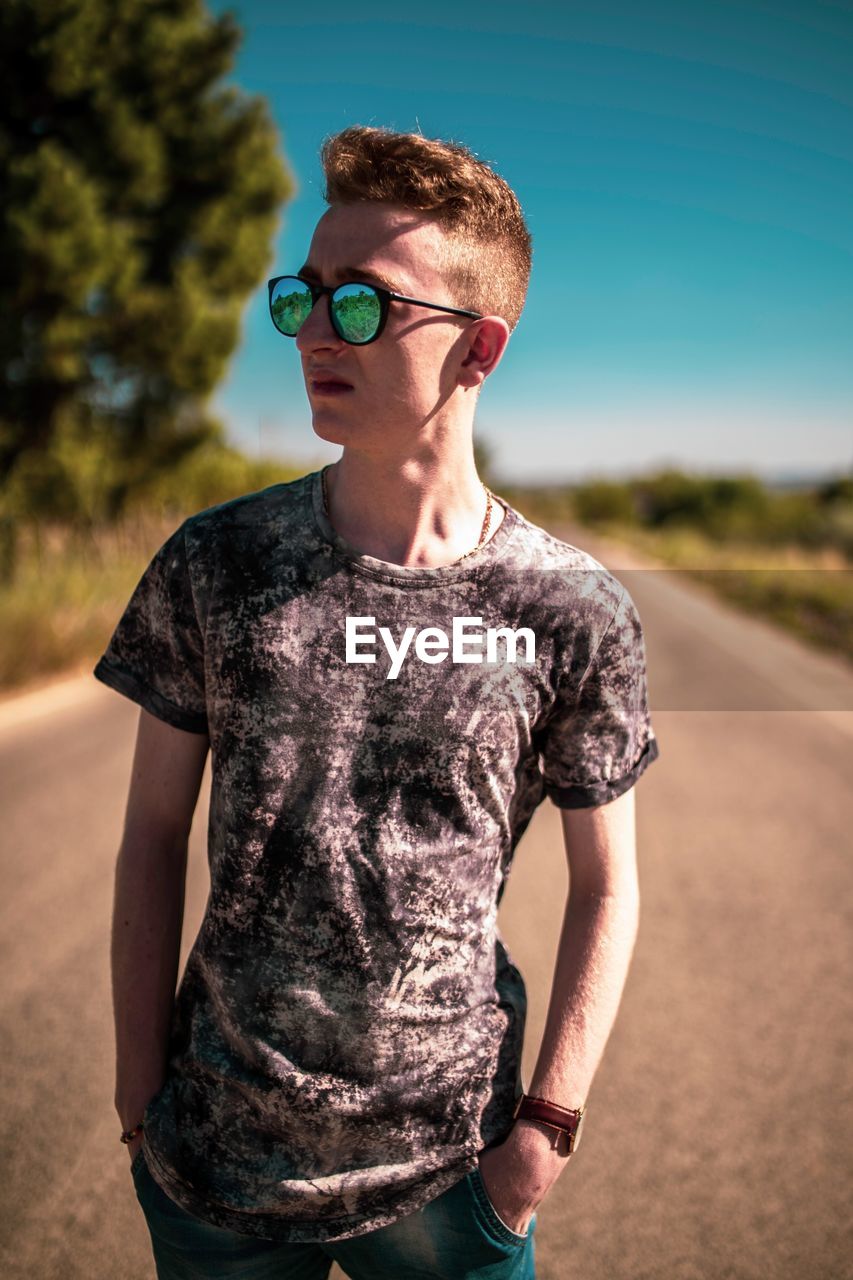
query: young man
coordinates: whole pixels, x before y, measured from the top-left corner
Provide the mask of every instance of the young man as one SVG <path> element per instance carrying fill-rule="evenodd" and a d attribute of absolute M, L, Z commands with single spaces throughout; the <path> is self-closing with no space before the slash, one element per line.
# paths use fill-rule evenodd
<path fill-rule="evenodd" d="M 142 706 L 124 836 L 118 861 L 113 938 L 118 1110 L 161 1275 L 327 1276 L 333 1257 L 354 1280 L 532 1276 L 536 1210 L 566 1164 L 623 990 L 638 920 L 633 784 L 659 752 L 648 714 L 643 631 L 630 595 L 595 559 L 533 525 L 479 482 L 471 436 L 478 392 L 501 358 L 524 303 L 531 262 L 530 238 L 516 197 L 503 180 L 459 144 L 354 126 L 323 144 L 328 204 L 299 272 L 270 282 L 270 313 L 280 332 L 296 340 L 317 435 L 344 448 L 335 465 L 191 515 L 158 551 L 142 578 L 94 674 Z M 561 808 L 571 883 L 542 1046 L 524 1108 L 520 1065 L 526 1006 L 525 986 L 496 929 L 496 914 L 517 843 L 546 793 Z M 210 900 L 175 999 L 187 841 L 208 748 L 213 766 L 209 828 Z"/>

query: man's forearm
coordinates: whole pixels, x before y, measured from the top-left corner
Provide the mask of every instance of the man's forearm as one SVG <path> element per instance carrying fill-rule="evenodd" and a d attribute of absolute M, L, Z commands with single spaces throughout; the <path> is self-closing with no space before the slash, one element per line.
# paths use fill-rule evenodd
<path fill-rule="evenodd" d="M 187 841 L 169 837 L 138 833 L 125 835 L 117 860 L 111 946 L 111 962 L 116 1044 L 116 1072 L 115 1105 L 124 1128 L 130 1128 L 141 1120 L 144 1107 L 162 1086 L 166 1072 L 169 1034 L 178 972 L 186 877 Z"/>
<path fill-rule="evenodd" d="M 536 1065 L 527 1092 L 572 1110 L 585 1103 L 618 1010 L 636 938 L 639 919 L 639 891 L 635 874 L 625 873 L 609 894 L 582 894 L 577 886 L 567 900 L 558 948 L 546 1022 Z M 568 1134 L 525 1117 L 516 1120 L 505 1141 L 479 1155 L 479 1166 L 489 1195 L 510 1228 L 524 1233 L 534 1212 L 568 1163 Z"/>
<path fill-rule="evenodd" d="M 619 1007 L 635 943 L 639 919 L 639 892 L 635 878 L 628 877 L 611 896 L 569 895 L 563 920 L 544 1034 L 528 1092 L 567 1108 L 577 1108 L 586 1101 Z"/>

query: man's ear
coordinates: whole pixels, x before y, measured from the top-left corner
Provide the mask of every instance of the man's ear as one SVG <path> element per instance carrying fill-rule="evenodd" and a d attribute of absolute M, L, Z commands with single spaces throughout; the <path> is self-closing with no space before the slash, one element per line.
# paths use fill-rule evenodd
<path fill-rule="evenodd" d="M 469 342 L 468 351 L 459 366 L 459 381 L 461 386 L 470 387 L 479 386 L 500 362 L 510 337 L 510 331 L 506 322 L 498 316 L 486 316 L 471 324 L 465 335 Z"/>

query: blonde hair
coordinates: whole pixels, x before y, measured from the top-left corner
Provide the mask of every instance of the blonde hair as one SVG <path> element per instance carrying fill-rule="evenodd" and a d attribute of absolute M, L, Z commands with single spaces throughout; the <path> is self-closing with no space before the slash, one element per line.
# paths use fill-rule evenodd
<path fill-rule="evenodd" d="M 399 133 L 383 128 L 353 125 L 323 140 L 320 155 L 326 182 L 323 198 L 330 204 L 372 201 L 397 204 L 432 215 L 444 232 L 439 267 L 456 306 L 503 318 L 512 332 L 518 322 L 525 302 L 532 261 L 532 241 L 518 199 L 506 181 L 462 144 L 424 137 L 418 133 Z"/>

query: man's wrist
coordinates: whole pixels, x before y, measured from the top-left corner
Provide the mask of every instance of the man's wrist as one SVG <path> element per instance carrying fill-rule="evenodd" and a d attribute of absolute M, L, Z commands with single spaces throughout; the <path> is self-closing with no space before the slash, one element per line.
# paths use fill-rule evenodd
<path fill-rule="evenodd" d="M 556 1129 L 537 1120 L 522 1117 L 515 1120 L 512 1132 L 519 1144 L 534 1150 L 541 1151 L 549 1150 L 552 1155 L 568 1158 L 571 1153 L 569 1149 L 569 1135 L 564 1131 Z"/>
<path fill-rule="evenodd" d="M 162 1087 L 164 1078 L 162 1075 L 150 1084 L 139 1088 L 139 1083 L 135 1081 L 134 1088 L 115 1092 L 114 1105 L 123 1131 L 130 1130 L 143 1120 L 145 1110 Z"/>
<path fill-rule="evenodd" d="M 145 1108 L 148 1100 L 146 1098 L 146 1103 L 129 1106 L 116 1107 L 116 1112 L 121 1124 L 121 1128 L 123 1132 L 130 1131 L 143 1121 Z"/>

